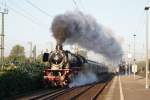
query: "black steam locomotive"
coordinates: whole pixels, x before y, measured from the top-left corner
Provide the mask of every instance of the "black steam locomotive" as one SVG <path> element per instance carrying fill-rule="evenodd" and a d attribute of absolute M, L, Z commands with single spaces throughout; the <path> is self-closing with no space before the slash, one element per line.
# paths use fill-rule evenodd
<path fill-rule="evenodd" d="M 83 56 L 71 53 L 72 52 L 63 50 L 62 45 L 57 45 L 55 50 L 50 52 L 51 53 L 44 53 L 43 58 L 43 60 L 44 62 L 48 62 L 48 67 L 45 69 L 44 74 L 44 82 L 46 85 L 57 86 L 63 86 L 61 87 L 67 86 L 71 82 L 73 77 L 76 77 L 77 74 L 82 71 L 86 69 L 87 69 L 95 73 L 104 73 L 108 71 L 107 67 L 103 64 L 97 63 L 96 62 L 85 59 Z"/>

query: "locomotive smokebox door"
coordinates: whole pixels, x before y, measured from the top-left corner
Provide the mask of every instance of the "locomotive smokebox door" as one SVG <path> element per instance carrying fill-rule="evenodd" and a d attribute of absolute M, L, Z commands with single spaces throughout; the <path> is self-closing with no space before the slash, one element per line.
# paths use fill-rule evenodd
<path fill-rule="evenodd" d="M 47 62 L 49 58 L 49 53 L 44 53 L 43 56 L 43 62 Z"/>

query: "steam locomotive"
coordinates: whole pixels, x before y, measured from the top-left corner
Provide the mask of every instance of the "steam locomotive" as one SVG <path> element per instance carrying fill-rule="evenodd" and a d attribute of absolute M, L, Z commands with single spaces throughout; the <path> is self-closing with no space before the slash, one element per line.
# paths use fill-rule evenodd
<path fill-rule="evenodd" d="M 69 84 L 72 80 L 74 78 L 81 72 L 84 71 L 89 70 L 95 73 L 104 73 L 108 71 L 107 67 L 103 64 L 98 63 L 90 60 L 88 60 L 82 56 L 78 54 L 74 54 L 69 51 L 65 50 L 63 50 L 62 45 L 56 45 L 56 49 L 55 50 L 50 52 L 51 53 L 44 53 L 43 56 L 43 62 L 48 62 L 48 66 L 44 71 L 44 81 L 45 85 L 56 86 L 62 86 L 60 87 L 68 86 Z"/>

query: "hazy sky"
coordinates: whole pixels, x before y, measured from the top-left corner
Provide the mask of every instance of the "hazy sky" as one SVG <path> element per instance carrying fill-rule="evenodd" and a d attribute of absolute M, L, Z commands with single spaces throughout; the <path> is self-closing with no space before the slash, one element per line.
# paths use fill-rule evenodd
<path fill-rule="evenodd" d="M 0 4 L 5 1 L 7 5 L 9 12 L 5 17 L 5 55 L 9 54 L 10 50 L 15 44 L 19 44 L 24 46 L 26 51 L 27 56 L 29 53 L 29 46 L 28 41 L 32 41 L 33 43 L 37 45 L 38 52 L 39 54 L 42 49 L 47 49 L 45 48 L 51 49 L 51 45 L 52 37 L 49 30 L 52 21 L 54 17 L 58 14 L 65 13 L 63 12 L 69 11 L 73 11 L 77 8 L 76 7 L 72 0 L 0 0 Z M 128 50 L 129 39 L 130 41 L 131 45 L 131 49 L 133 52 L 133 33 L 137 34 L 136 39 L 136 51 L 137 55 L 142 55 L 144 51 L 145 36 L 144 27 L 145 16 L 144 7 L 147 2 L 147 0 L 75 0 L 77 4 L 79 10 L 86 14 L 90 14 L 91 16 L 95 17 L 98 22 L 99 23 L 109 28 L 120 37 L 124 51 Z M 28 4 L 30 3 L 27 1 L 29 1 L 35 5 Z M 35 6 L 40 8 L 35 8 Z M 46 11 L 44 12 L 41 11 Z"/>

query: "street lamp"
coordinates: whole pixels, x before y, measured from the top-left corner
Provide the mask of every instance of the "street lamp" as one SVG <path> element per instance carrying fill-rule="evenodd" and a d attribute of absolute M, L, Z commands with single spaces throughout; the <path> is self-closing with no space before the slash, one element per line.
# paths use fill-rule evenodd
<path fill-rule="evenodd" d="M 135 55 L 135 38 L 136 34 L 132 35 L 134 36 L 134 61 L 133 59 L 134 66 L 135 64 L 135 60 L 136 62 Z M 135 81 L 135 65 L 134 67 L 132 65 L 132 69 L 134 69 L 132 72 L 134 73 L 134 79 Z"/>
<path fill-rule="evenodd" d="M 148 83 L 148 69 L 149 65 L 148 56 L 148 16 L 149 18 L 148 13 L 150 7 L 147 5 L 146 5 L 144 10 L 146 11 L 146 42 L 145 40 L 146 44 L 146 79 L 145 83 L 146 81 L 145 88 L 148 89 L 149 88 Z"/>

